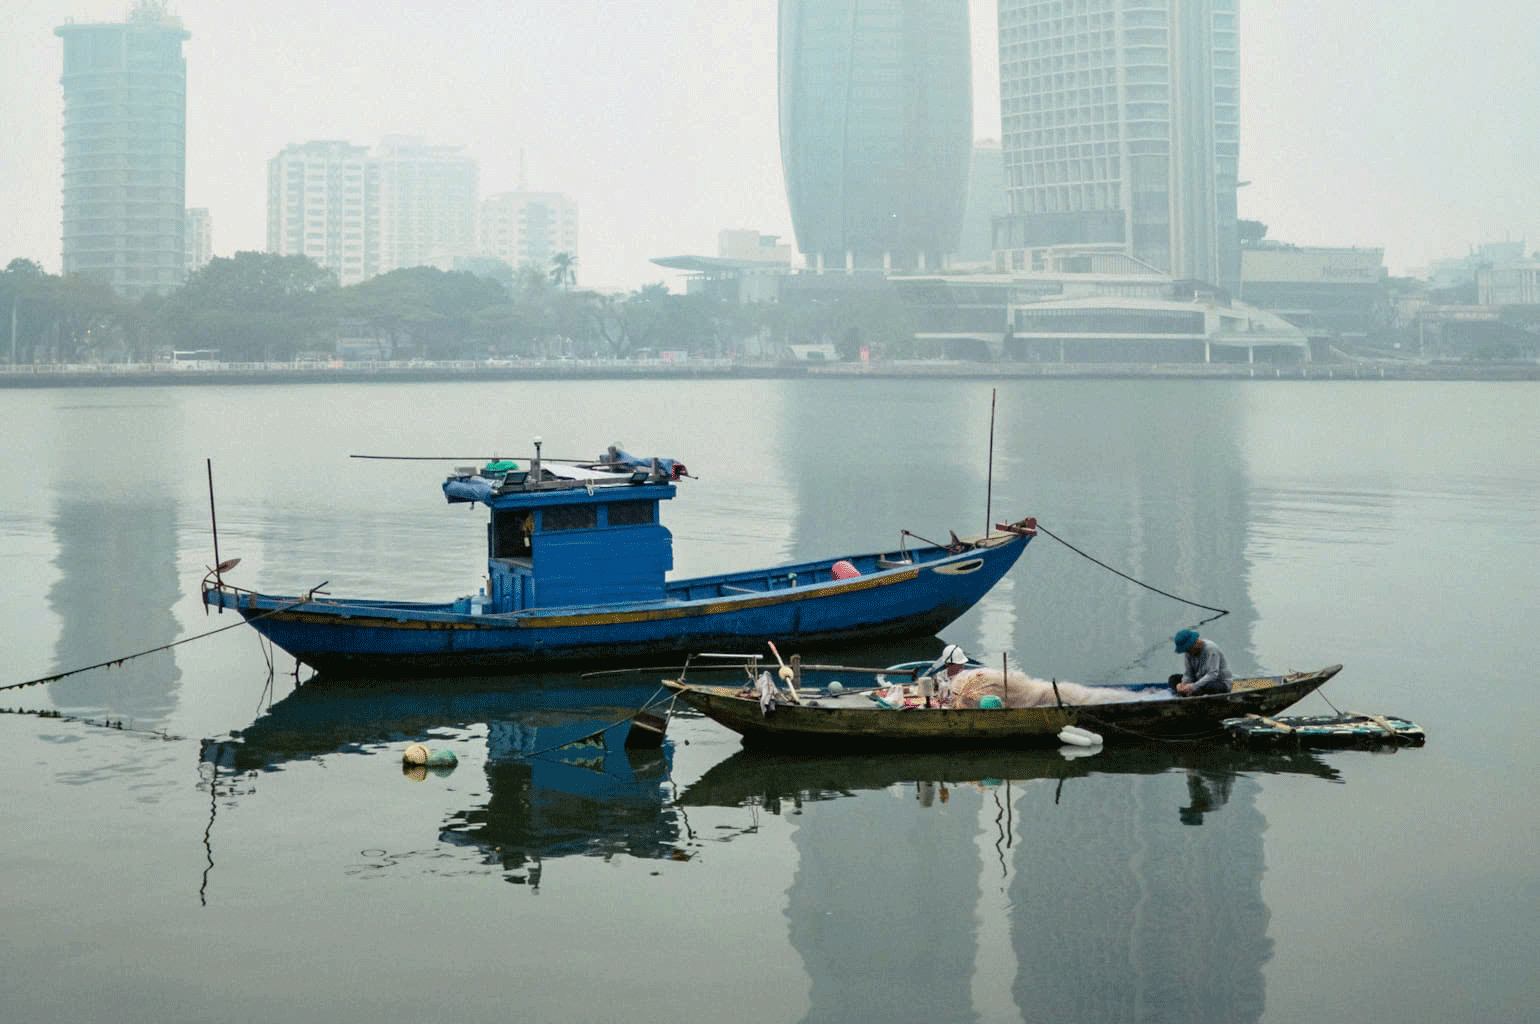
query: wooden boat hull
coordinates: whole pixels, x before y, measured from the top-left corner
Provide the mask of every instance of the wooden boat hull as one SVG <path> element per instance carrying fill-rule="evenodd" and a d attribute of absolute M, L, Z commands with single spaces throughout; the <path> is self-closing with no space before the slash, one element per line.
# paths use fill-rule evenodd
<path fill-rule="evenodd" d="M 747 745 L 773 745 L 834 751 L 862 748 L 922 749 L 952 747 L 1010 747 L 1058 744 L 1057 733 L 1067 724 L 1094 731 L 1108 743 L 1148 740 L 1187 740 L 1222 735 L 1224 720 L 1252 714 L 1271 716 L 1301 700 L 1341 670 L 1338 664 L 1317 671 L 1235 681 L 1231 693 L 1077 706 L 987 709 L 909 709 L 900 711 L 877 707 L 800 704 L 781 704 L 765 715 L 754 697 L 741 696 L 739 687 L 701 686 L 669 680 L 664 683 L 685 704 L 742 735 Z"/>
<path fill-rule="evenodd" d="M 935 634 L 971 608 L 1017 562 L 1031 536 L 996 533 L 959 554 L 935 547 L 903 553 L 909 562 L 896 565 L 898 553 L 861 555 L 845 559 L 871 568 L 855 578 L 831 579 L 828 562 L 799 564 L 756 574 L 759 581 L 820 580 L 732 592 L 721 580 L 749 581 L 745 574 L 686 581 L 671 586 L 668 600 L 604 606 L 571 606 L 502 614 L 477 614 L 460 610 L 463 602 L 436 604 L 335 599 L 323 596 L 283 597 L 212 585 L 203 596 L 209 606 L 235 610 L 278 647 L 324 674 L 339 676 L 518 671 L 560 664 L 636 664 L 706 650 L 733 652 L 762 651 L 767 640 L 794 643 L 800 648 L 849 644 L 894 637 Z"/>

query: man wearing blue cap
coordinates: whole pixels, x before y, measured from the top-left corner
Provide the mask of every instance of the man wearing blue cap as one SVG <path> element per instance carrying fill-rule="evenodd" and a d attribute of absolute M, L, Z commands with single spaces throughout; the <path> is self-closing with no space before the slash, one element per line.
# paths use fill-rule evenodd
<path fill-rule="evenodd" d="M 1174 635 L 1175 651 L 1184 655 L 1184 670 L 1180 677 L 1173 676 L 1171 681 L 1175 692 L 1183 696 L 1226 693 L 1231 689 L 1232 676 L 1223 653 L 1212 641 L 1203 640 L 1195 630 L 1184 629 Z"/>

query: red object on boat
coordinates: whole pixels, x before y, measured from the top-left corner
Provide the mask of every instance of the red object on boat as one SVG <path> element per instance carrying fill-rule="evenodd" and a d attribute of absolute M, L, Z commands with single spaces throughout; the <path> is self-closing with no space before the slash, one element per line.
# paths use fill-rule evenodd
<path fill-rule="evenodd" d="M 851 562 L 842 559 L 834 563 L 831 568 L 831 572 L 834 578 L 838 580 L 843 580 L 858 577 L 860 573 Z"/>

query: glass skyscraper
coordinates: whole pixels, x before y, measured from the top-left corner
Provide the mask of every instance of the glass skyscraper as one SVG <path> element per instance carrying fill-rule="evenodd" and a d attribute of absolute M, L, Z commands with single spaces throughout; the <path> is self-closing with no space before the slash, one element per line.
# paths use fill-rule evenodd
<path fill-rule="evenodd" d="M 966 199 L 972 128 L 971 61 L 967 0 L 781 0 L 779 11 L 779 98 L 781 150 L 789 204 L 798 246 L 811 266 L 823 269 L 935 269 L 958 244 Z"/>
<path fill-rule="evenodd" d="M 124 23 L 66 23 L 54 31 L 63 41 L 62 272 L 98 276 L 127 298 L 168 292 L 182 283 L 185 275 L 184 227 L 185 183 L 186 67 L 181 44 L 190 37 L 178 18 L 165 14 L 164 3 L 142 0 Z"/>
<path fill-rule="evenodd" d="M 1031 249 L 1055 245 L 1095 245 L 1123 251 L 1176 278 L 1202 281 L 1235 291 L 1239 282 L 1239 249 L 1236 220 L 1239 138 L 1236 0 L 998 0 L 1002 130 L 1012 214 L 997 222 L 994 245 L 1008 269 L 1024 269 Z"/>

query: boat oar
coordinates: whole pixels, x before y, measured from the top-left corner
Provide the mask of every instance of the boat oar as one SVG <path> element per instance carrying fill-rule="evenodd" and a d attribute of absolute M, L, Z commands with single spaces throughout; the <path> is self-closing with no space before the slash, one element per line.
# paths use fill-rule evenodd
<path fill-rule="evenodd" d="M 769 648 L 775 656 L 779 665 L 778 675 L 786 684 L 791 694 L 793 702 L 801 704 L 793 680 L 793 672 L 782 659 L 773 641 L 768 641 Z"/>

